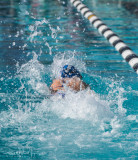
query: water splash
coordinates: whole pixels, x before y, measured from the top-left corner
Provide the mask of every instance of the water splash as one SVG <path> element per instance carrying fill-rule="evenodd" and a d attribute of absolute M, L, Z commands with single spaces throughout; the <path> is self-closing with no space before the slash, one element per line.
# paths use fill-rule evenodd
<path fill-rule="evenodd" d="M 35 45 L 39 42 L 40 44 L 40 39 L 42 38 L 43 45 L 44 43 L 49 49 L 49 53 L 51 56 L 52 52 L 53 46 L 50 46 L 49 39 L 52 39 L 52 41 L 54 40 L 56 44 L 58 40 L 57 39 L 57 34 L 59 30 L 60 32 L 60 29 L 58 25 L 57 28 L 53 28 L 51 24 L 50 25 L 49 21 L 44 18 L 43 20 L 39 21 L 35 21 L 34 25 L 30 25 L 29 28 L 30 32 L 30 36 L 28 38 L 29 41 Z M 39 27 L 43 27 L 45 31 L 45 35 L 43 35 L 43 34 L 39 28 Z M 39 36 L 39 41 L 37 37 Z M 48 30 L 49 32 L 46 31 Z M 56 46 L 55 47 L 56 49 Z"/>
<path fill-rule="evenodd" d="M 2 143 L 8 142 L 8 146 L 15 149 L 20 152 L 20 155 L 23 155 L 31 150 L 37 154 L 36 148 L 42 148 L 39 151 L 39 156 L 42 154 L 48 158 L 47 154 L 47 150 L 51 149 L 52 153 L 52 156 L 57 157 L 54 151 L 57 150 L 61 150 L 60 145 L 66 146 L 72 150 L 72 146 L 77 151 L 80 149 L 94 150 L 98 154 L 102 153 L 98 149 L 99 145 L 103 147 L 106 146 L 111 153 L 112 150 L 121 151 L 123 153 L 128 151 L 125 146 L 126 142 L 120 144 L 119 142 L 113 143 L 117 139 L 121 139 L 122 130 L 126 128 L 127 120 L 132 121 L 135 117 L 126 117 L 126 109 L 124 109 L 123 104 L 126 98 L 124 96 L 125 91 L 120 83 L 107 78 L 105 79 L 108 85 L 107 89 L 108 91 L 108 95 L 101 99 L 99 94 L 94 93 L 90 90 L 86 90 L 76 93 L 70 90 L 67 91 L 64 99 L 59 95 L 52 96 L 48 98 L 42 96 L 46 94 L 50 94 L 48 89 L 49 85 L 43 78 L 44 76 L 49 75 L 49 79 L 56 77 L 59 77 L 61 67 L 66 64 L 74 65 L 81 73 L 86 71 L 85 63 L 76 59 L 76 53 L 67 53 L 61 54 L 61 53 L 54 57 L 52 65 L 47 67 L 39 63 L 37 54 L 33 51 L 33 59 L 22 65 L 17 64 L 17 72 L 16 77 L 20 82 L 20 86 L 14 95 L 18 96 L 17 93 L 25 94 L 26 99 L 22 102 L 19 96 L 16 100 L 16 103 L 11 97 L 8 110 L 0 112 L 0 130 Z M 34 100 L 27 99 L 30 94 L 33 94 Z M 35 98 L 39 95 L 41 97 L 36 103 Z M 8 131 L 10 128 L 10 135 L 5 135 Z M 13 156 L 12 150 L 8 154 Z M 134 143 L 133 143 L 129 144 L 131 148 Z M 126 139 L 130 139 L 128 135 Z M 132 147 L 131 151 L 135 149 Z"/>

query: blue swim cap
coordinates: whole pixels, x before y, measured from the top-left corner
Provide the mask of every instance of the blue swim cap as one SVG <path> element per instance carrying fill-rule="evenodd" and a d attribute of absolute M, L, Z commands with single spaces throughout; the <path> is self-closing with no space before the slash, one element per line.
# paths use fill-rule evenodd
<path fill-rule="evenodd" d="M 71 78 L 75 76 L 81 78 L 82 78 L 81 74 L 80 73 L 74 66 L 70 65 L 66 65 L 62 68 L 64 69 L 61 71 L 61 77 L 64 78 Z"/>

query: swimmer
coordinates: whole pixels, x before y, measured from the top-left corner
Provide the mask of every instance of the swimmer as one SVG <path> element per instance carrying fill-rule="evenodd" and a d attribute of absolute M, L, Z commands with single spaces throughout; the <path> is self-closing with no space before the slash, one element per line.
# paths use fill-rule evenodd
<path fill-rule="evenodd" d="M 71 65 L 65 65 L 62 70 L 61 73 L 61 77 L 58 79 L 54 79 L 52 85 L 50 87 L 51 93 L 53 94 L 59 91 L 64 92 L 66 87 L 68 87 L 72 90 L 76 92 L 83 90 L 84 90 L 89 86 L 84 82 L 82 81 L 82 77 L 78 70 L 73 66 Z"/>

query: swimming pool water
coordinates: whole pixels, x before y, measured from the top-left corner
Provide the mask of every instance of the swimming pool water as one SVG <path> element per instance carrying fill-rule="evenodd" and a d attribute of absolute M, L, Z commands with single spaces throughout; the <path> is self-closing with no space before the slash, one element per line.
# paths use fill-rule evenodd
<path fill-rule="evenodd" d="M 138 80 L 137 75 L 110 44 L 82 17 L 71 5 L 69 1 L 59 0 L 1 0 L 0 3 L 0 159 L 5 160 L 32 160 L 51 160 L 55 159 L 64 160 L 73 159 L 71 160 L 82 159 L 137 159 L 137 152 L 138 148 L 137 137 Z M 137 54 L 138 50 L 138 32 L 137 13 L 129 11 L 125 6 L 126 2 L 137 5 L 137 1 L 121 0 L 112 0 L 108 1 L 104 0 L 84 0 L 83 2 L 116 33 L 124 40 L 133 51 Z M 64 99 L 59 96 L 51 96 L 48 88 L 51 83 L 53 78 L 58 77 L 61 67 L 65 64 L 72 64 L 82 73 L 84 81 L 90 85 L 91 89 L 95 91 L 95 95 L 92 91 L 82 91 L 77 94 L 68 90 Z"/>

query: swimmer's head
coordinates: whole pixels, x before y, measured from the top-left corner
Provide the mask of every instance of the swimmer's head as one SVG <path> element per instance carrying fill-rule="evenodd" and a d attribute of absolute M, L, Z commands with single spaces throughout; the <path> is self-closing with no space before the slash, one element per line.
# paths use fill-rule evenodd
<path fill-rule="evenodd" d="M 81 74 L 80 73 L 74 66 L 70 65 L 65 65 L 62 70 L 61 73 L 61 77 L 64 78 L 68 78 L 77 77 L 82 78 Z"/>

